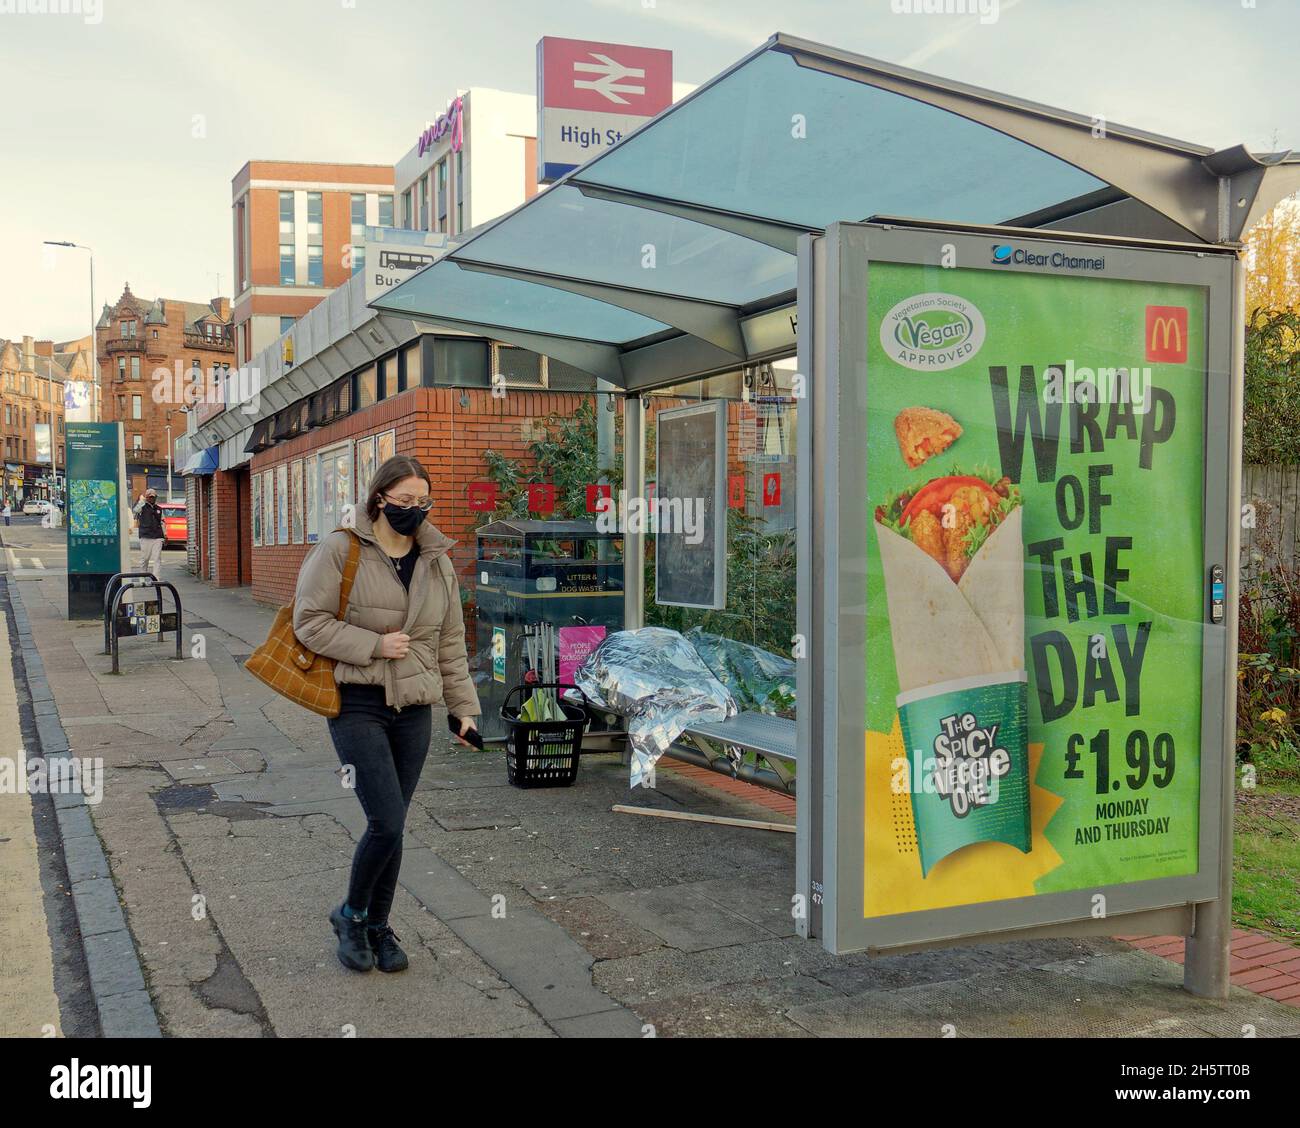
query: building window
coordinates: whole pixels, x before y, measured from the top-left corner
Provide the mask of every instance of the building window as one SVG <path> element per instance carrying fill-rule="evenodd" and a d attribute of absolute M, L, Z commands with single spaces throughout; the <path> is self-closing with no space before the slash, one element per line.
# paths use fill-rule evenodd
<path fill-rule="evenodd" d="M 324 285 L 323 268 L 323 246 L 308 246 L 308 285 L 320 286 Z"/>
<path fill-rule="evenodd" d="M 404 362 L 403 367 L 402 389 L 419 386 L 421 382 L 421 344 L 418 342 L 404 350 L 403 357 Z"/>
<path fill-rule="evenodd" d="M 480 340 L 445 338 L 437 338 L 433 345 L 433 358 L 434 378 L 439 385 L 451 385 L 465 387 L 486 387 L 491 385 L 490 352 L 488 343 Z"/>
<path fill-rule="evenodd" d="M 323 229 L 323 211 L 322 194 L 318 192 L 308 192 L 307 197 L 307 211 L 308 233 L 309 238 L 313 236 L 321 236 Z"/>
<path fill-rule="evenodd" d="M 390 194 L 381 194 L 378 198 L 378 226 L 393 227 L 394 219 L 394 197 Z"/>
<path fill-rule="evenodd" d="M 151 339 L 158 339 L 158 330 L 154 328 L 151 332 Z"/>
<path fill-rule="evenodd" d="M 456 222 L 455 230 L 458 234 L 465 229 L 464 218 L 464 181 L 463 150 L 456 152 L 455 159 Z"/>
<path fill-rule="evenodd" d="M 143 434 L 132 434 L 132 449 L 137 451 L 143 449 Z"/>
<path fill-rule="evenodd" d="M 413 191 L 409 189 L 402 194 L 402 207 L 403 227 L 411 230 L 414 226 L 414 218 L 412 209 Z"/>
<path fill-rule="evenodd" d="M 295 266 L 294 245 L 290 244 L 280 244 L 280 285 L 295 285 Z"/>
<path fill-rule="evenodd" d="M 356 379 L 356 390 L 355 408 L 360 409 L 373 405 L 376 401 L 377 396 L 376 381 L 376 368 L 372 365 L 358 373 Z"/>
<path fill-rule="evenodd" d="M 119 356 L 118 361 L 118 380 L 121 381 L 125 380 L 126 364 L 126 360 L 124 356 Z"/>
<path fill-rule="evenodd" d="M 131 362 L 131 380 L 139 380 L 141 376 L 141 363 L 139 355 L 135 355 L 130 358 Z"/>
<path fill-rule="evenodd" d="M 281 315 L 279 319 L 280 334 L 283 335 L 292 329 L 296 318 Z"/>
<path fill-rule="evenodd" d="M 319 457 L 319 485 L 318 496 L 320 527 L 331 530 L 337 527 L 343 518 L 346 506 L 356 504 L 353 488 L 353 446 L 349 443 L 340 447 L 335 447 L 321 453 Z"/>
<path fill-rule="evenodd" d="M 290 242 L 294 233 L 295 222 L 294 195 L 293 191 L 280 191 L 279 196 L 279 227 L 282 243 L 286 241 L 284 237 L 288 236 Z"/>
<path fill-rule="evenodd" d="M 366 198 L 364 194 L 352 194 L 350 199 L 351 217 L 351 251 L 352 275 L 357 273 L 364 267 L 364 245 L 366 218 Z"/>
<path fill-rule="evenodd" d="M 142 419 L 142 396 L 138 395 L 132 395 L 132 419 L 137 420 Z"/>
<path fill-rule="evenodd" d="M 448 160 L 445 158 L 436 165 L 436 189 L 437 221 L 436 230 L 441 231 L 447 230 L 447 184 Z"/>
<path fill-rule="evenodd" d="M 419 230 L 429 230 L 429 213 L 428 180 L 427 176 L 422 176 L 418 183 L 419 217 Z"/>

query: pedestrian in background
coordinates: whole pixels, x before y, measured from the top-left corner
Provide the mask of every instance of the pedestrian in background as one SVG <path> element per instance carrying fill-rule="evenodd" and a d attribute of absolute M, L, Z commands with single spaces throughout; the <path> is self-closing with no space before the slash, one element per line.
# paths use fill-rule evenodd
<path fill-rule="evenodd" d="M 156 578 L 160 575 L 161 557 L 165 536 L 162 520 L 162 512 L 157 503 L 157 492 L 152 488 L 148 488 L 140 498 L 133 510 L 138 522 L 138 533 L 140 541 L 140 552 L 139 571 L 150 573 Z"/>
<path fill-rule="evenodd" d="M 4 523 L 7 527 L 11 525 L 11 519 L 12 509 L 11 504 L 8 498 L 5 498 L 2 512 Z"/>
<path fill-rule="evenodd" d="M 367 817 L 367 828 L 356 847 L 346 899 L 329 916 L 339 941 L 338 959 L 351 970 L 395 972 L 409 965 L 387 920 L 398 882 L 406 815 L 430 745 L 433 704 L 442 704 L 458 720 L 458 739 L 473 729 L 481 709 L 469 670 L 459 587 L 447 551 L 454 543 L 425 519 L 432 504 L 429 474 L 416 459 L 398 455 L 383 462 L 372 479 L 363 512 L 357 513 L 352 530 L 334 529 L 307 556 L 297 582 L 293 624 L 294 635 L 311 651 L 334 659 L 342 711 L 327 723 L 340 762 L 353 769 L 355 790 Z M 344 617 L 339 619 L 340 589 L 353 533 L 361 544 L 358 566 Z"/>

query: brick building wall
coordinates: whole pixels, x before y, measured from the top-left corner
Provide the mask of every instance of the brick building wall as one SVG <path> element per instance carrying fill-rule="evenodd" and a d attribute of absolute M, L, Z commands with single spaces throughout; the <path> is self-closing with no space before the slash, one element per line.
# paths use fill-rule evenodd
<path fill-rule="evenodd" d="M 348 439 L 357 440 L 394 429 L 396 453 L 416 456 L 431 474 L 434 505 L 429 519 L 457 543 L 451 555 L 462 582 L 472 581 L 475 550 L 474 532 L 485 516 L 468 508 L 465 495 L 469 483 L 488 479 L 485 451 L 494 450 L 529 466 L 536 425 L 552 414 L 573 414 L 590 394 L 512 391 L 506 398 L 492 397 L 490 390 L 416 387 L 299 437 L 278 443 L 252 458 L 252 473 L 257 476 Z M 253 597 L 280 605 L 291 601 L 301 563 L 312 546 L 305 543 L 251 547 Z M 356 483 L 359 504 L 364 504 L 367 483 Z"/>
<path fill-rule="evenodd" d="M 151 301 L 134 296 L 128 285 L 116 303 L 105 308 L 96 331 L 102 394 L 101 413 L 104 422 L 122 422 L 128 469 L 128 488 L 132 503 L 146 487 L 149 468 L 165 471 L 168 459 L 168 423 L 173 439 L 185 431 L 186 388 L 196 361 L 203 376 L 202 393 L 210 394 L 213 368 L 234 363 L 233 345 L 229 337 L 229 299 L 219 298 L 206 305 L 164 298 Z M 216 338 L 195 329 L 204 318 L 221 327 Z M 136 419 L 136 396 L 140 417 Z"/>
<path fill-rule="evenodd" d="M 241 550 L 240 503 L 240 477 L 247 478 L 247 470 L 218 471 L 210 478 L 211 502 L 213 517 L 211 536 L 213 547 L 213 559 L 209 577 L 219 587 L 239 586 L 243 581 L 243 567 L 244 554 Z"/>
<path fill-rule="evenodd" d="M 52 454 L 61 477 L 66 469 L 65 453 L 63 383 L 66 373 L 54 356 L 54 341 L 35 341 L 29 336 L 19 341 L 0 341 L 0 461 L 16 466 L 17 470 L 7 471 L 0 465 L 0 493 L 15 502 L 20 495 L 26 498 L 46 497 L 46 479 L 52 476 L 50 464 L 37 461 L 36 426 L 49 423 L 52 437 Z"/>

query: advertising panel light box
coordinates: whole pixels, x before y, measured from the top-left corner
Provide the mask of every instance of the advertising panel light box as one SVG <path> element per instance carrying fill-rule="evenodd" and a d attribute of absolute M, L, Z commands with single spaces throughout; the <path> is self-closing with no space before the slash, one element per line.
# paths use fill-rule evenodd
<path fill-rule="evenodd" d="M 828 394 L 837 398 L 834 487 L 822 527 L 839 606 L 823 615 L 820 677 L 836 704 L 819 767 L 835 783 L 835 818 L 820 818 L 821 852 L 808 865 L 814 926 L 834 950 L 909 944 L 1108 915 L 1210 899 L 1219 874 L 1217 807 L 1225 745 L 1224 569 L 1228 560 L 1228 343 L 1211 316 L 1226 311 L 1232 259 L 1170 252 L 844 226 L 853 236 L 838 246 L 838 285 L 823 281 L 844 351 L 827 366 Z"/>

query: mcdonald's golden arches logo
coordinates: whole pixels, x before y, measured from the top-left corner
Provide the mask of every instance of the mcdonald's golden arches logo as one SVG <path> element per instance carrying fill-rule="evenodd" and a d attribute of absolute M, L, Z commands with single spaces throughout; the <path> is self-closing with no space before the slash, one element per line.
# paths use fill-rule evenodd
<path fill-rule="evenodd" d="M 1145 356 L 1148 361 L 1166 363 L 1186 363 L 1188 354 L 1188 311 L 1186 307 L 1147 306 L 1145 321 Z"/>

